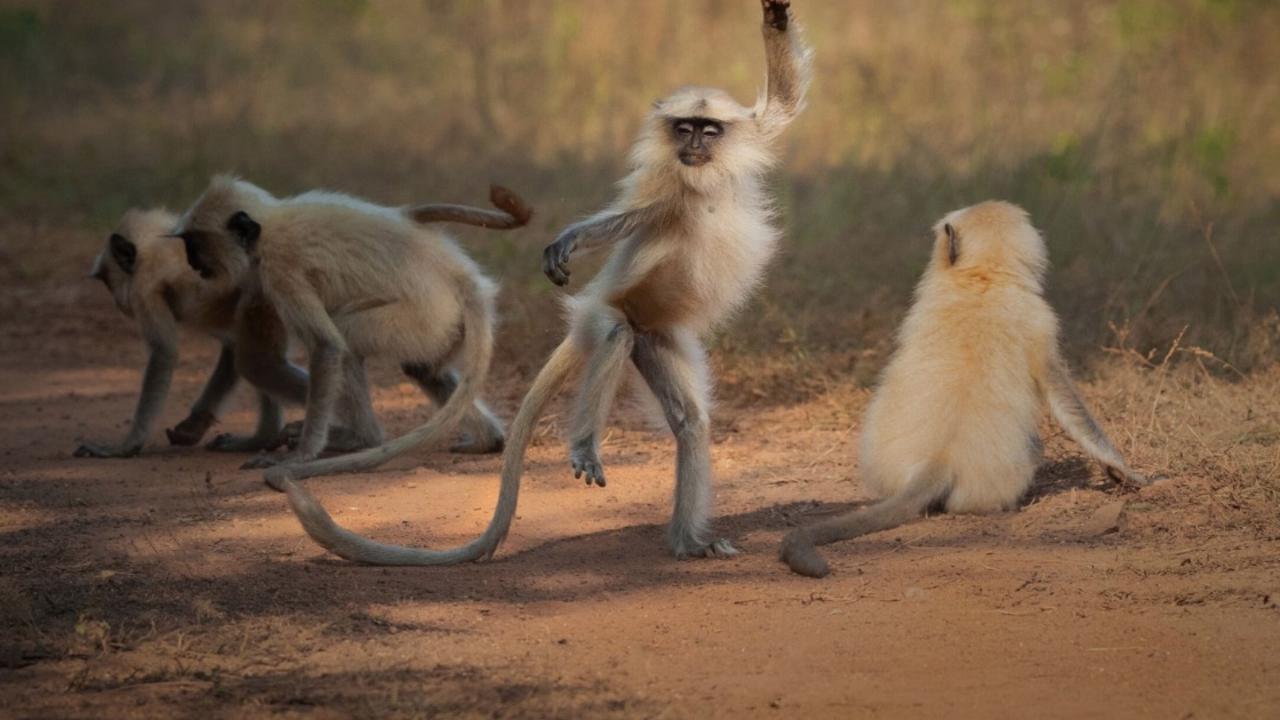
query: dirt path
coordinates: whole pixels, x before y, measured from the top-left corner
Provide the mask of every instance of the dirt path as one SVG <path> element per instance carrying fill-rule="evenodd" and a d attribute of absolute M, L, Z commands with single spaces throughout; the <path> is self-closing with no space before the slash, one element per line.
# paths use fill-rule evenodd
<path fill-rule="evenodd" d="M 236 470 L 243 458 L 162 447 L 158 431 L 143 457 L 125 461 L 81 460 L 69 455 L 77 440 L 117 438 L 133 406 L 141 357 L 132 337 L 109 339 L 125 322 L 105 313 L 69 320 L 74 294 L 40 317 L 31 298 L 9 297 L 0 360 L 0 717 L 447 717 L 1105 717 L 1202 718 L 1280 717 L 1280 528 L 1270 507 L 1207 476 L 1180 476 L 1136 494 L 1117 494 L 1055 434 L 1036 495 L 1022 512 L 992 517 L 937 517 L 828 551 L 835 573 L 823 582 L 793 576 L 775 558 L 777 541 L 795 520 L 838 509 L 862 496 L 855 477 L 857 418 L 865 394 L 846 386 L 792 405 L 727 399 L 716 415 L 717 526 L 745 552 L 730 561 L 675 562 L 662 549 L 662 524 L 668 515 L 672 456 L 669 440 L 627 415 L 605 444 L 610 486 L 590 489 L 572 478 L 553 422 L 532 450 L 517 523 L 495 562 L 444 569 L 378 569 L 341 563 L 312 545 L 258 473 Z M 486 522 L 496 490 L 498 460 L 430 452 L 374 474 L 311 481 L 341 523 L 387 540 L 440 546 L 469 538 Z M 424 413 L 414 392 L 382 367 L 375 399 L 390 431 L 406 429 Z M 211 348 L 203 342 L 186 358 L 163 422 L 171 426 L 197 392 Z M 509 368 L 498 372 L 495 405 L 509 417 L 524 386 Z M 253 420 L 243 400 L 222 427 L 248 427 Z"/>

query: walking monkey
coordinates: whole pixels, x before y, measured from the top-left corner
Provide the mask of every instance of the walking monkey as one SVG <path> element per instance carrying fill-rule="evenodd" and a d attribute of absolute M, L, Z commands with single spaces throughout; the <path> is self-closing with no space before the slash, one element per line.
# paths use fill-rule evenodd
<path fill-rule="evenodd" d="M 311 192 L 282 200 L 243 180 L 219 175 L 181 220 L 175 235 L 183 240 L 189 265 L 210 283 L 231 285 L 239 291 L 241 309 L 266 304 L 278 313 L 283 332 L 307 345 L 310 367 L 306 417 L 297 447 L 282 457 L 259 456 L 248 467 L 271 467 L 295 477 L 370 468 L 463 424 L 475 452 L 499 451 L 504 443 L 502 426 L 477 397 L 491 359 L 495 286 L 445 233 L 419 223 L 441 221 L 466 222 L 492 228 L 514 228 L 526 224 L 532 212 L 515 193 L 494 186 L 490 198 L 503 212 L 439 205 L 404 208 L 383 207 L 340 193 Z M 430 421 L 400 438 L 364 452 L 315 461 L 325 443 L 342 391 L 352 397 L 351 408 L 369 408 L 364 357 L 384 355 L 400 362 L 403 372 L 442 406 Z M 358 428 L 377 427 L 370 411 L 355 418 Z M 262 334 L 250 326 L 245 334 Z"/>
<path fill-rule="evenodd" d="M 259 388 L 259 423 L 253 436 L 218 435 L 207 447 L 222 451 L 253 451 L 276 446 L 283 421 L 280 402 L 303 403 L 306 395 L 306 374 L 286 360 L 286 346 L 260 343 L 255 357 L 237 359 L 234 341 L 238 293 L 226 284 L 202 282 L 187 264 L 182 245 L 167 237 L 179 220 L 173 213 L 157 209 L 129 210 L 96 259 L 89 277 L 103 281 L 120 311 L 137 320 L 149 350 L 142 389 L 129 432 L 119 445 L 84 443 L 74 451 L 77 457 L 130 457 L 140 452 L 167 395 L 178 356 L 178 327 L 181 323 L 218 339 L 224 344 L 213 372 L 187 417 L 174 428 L 165 430 L 171 445 L 196 445 L 211 426 L 243 373 Z M 256 327 L 267 330 L 280 321 L 267 307 L 246 310 L 259 318 Z M 360 442 L 357 438 L 344 436 L 339 447 L 349 447 Z"/>

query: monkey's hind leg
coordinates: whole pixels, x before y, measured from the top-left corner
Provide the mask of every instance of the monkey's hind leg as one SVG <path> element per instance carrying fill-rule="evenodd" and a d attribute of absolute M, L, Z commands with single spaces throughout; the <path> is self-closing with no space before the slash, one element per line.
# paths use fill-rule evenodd
<path fill-rule="evenodd" d="M 570 426 L 570 461 L 576 478 L 584 477 L 587 485 L 607 486 L 604 467 L 599 455 L 600 437 L 634 346 L 634 333 L 624 320 L 618 320 L 604 335 L 592 351 L 587 369 L 575 400 Z"/>
<path fill-rule="evenodd" d="M 704 360 L 693 341 L 682 343 L 673 338 L 649 334 L 636 335 L 632 358 L 638 370 L 660 403 L 676 440 L 677 450 L 675 499 L 673 519 L 668 532 L 668 542 L 676 558 L 701 557 L 729 557 L 738 552 L 726 538 L 708 541 L 711 492 L 710 426 L 707 408 L 709 404 L 708 392 L 699 381 L 705 371 Z"/>
<path fill-rule="evenodd" d="M 340 452 L 348 452 L 378 446 L 384 441 L 383 431 L 373 409 L 363 358 L 349 352 L 343 358 L 343 386 L 338 408 L 340 416 L 346 424 L 353 442 L 348 442 L 346 448 L 334 448 L 335 442 L 343 439 L 339 432 L 342 428 L 331 425 L 325 449 Z"/>
<path fill-rule="evenodd" d="M 337 410 L 338 416 L 346 425 L 330 425 L 324 450 L 330 453 L 345 454 L 381 445 L 383 438 L 382 429 L 373 410 L 363 358 L 347 353 L 343 360 L 343 383 Z M 269 450 L 282 445 L 294 451 L 301 441 L 304 422 L 296 421 L 283 426 Z"/>
<path fill-rule="evenodd" d="M 243 464 L 241 469 L 262 469 L 285 463 L 307 461 L 316 458 L 326 445 L 332 421 L 332 417 L 343 391 L 344 358 L 345 352 L 334 344 L 322 343 L 312 349 L 310 355 L 311 370 L 307 390 L 307 410 L 298 447 L 282 456 L 259 455 Z"/>
<path fill-rule="evenodd" d="M 258 391 L 259 417 L 258 425 L 254 433 L 248 436 L 229 434 L 220 434 L 207 444 L 206 448 L 212 451 L 223 452 L 254 452 L 273 449 L 278 446 L 283 422 L 283 413 L 279 402 L 264 391 Z"/>
<path fill-rule="evenodd" d="M 501 422 L 481 400 L 477 399 L 462 422 L 463 437 L 450 447 L 451 452 L 474 454 L 501 453 L 505 446 L 505 431 Z M 400 366 L 405 375 L 412 379 L 438 407 L 442 407 L 455 392 L 459 384 L 458 372 L 450 369 L 440 370 L 426 363 L 406 363 Z"/>

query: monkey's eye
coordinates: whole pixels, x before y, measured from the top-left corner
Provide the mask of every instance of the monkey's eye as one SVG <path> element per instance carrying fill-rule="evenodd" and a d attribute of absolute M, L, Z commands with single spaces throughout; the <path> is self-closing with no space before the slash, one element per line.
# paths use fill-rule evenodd
<path fill-rule="evenodd" d="M 676 123 L 675 130 L 677 134 L 683 137 L 687 137 L 692 135 L 694 131 L 694 128 L 692 124 L 687 122 Z"/>
<path fill-rule="evenodd" d="M 709 138 L 714 138 L 720 136 L 722 132 L 721 128 L 718 126 L 713 124 L 709 124 L 703 128 L 703 136 Z"/>

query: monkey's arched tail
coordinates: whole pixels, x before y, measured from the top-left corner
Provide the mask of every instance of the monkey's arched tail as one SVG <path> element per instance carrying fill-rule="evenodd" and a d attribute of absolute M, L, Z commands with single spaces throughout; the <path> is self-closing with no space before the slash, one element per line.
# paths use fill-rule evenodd
<path fill-rule="evenodd" d="M 831 571 L 826 561 L 816 550 L 816 546 L 827 544 L 898 526 L 920 516 L 929 505 L 946 494 L 952 483 L 952 476 L 949 470 L 937 463 L 930 463 L 917 473 L 900 492 L 867 507 L 857 509 L 792 531 L 784 538 L 780 551 L 780 557 L 794 572 L 811 577 L 824 577 Z"/>
<path fill-rule="evenodd" d="M 287 493 L 292 508 L 310 537 L 321 546 L 348 560 L 377 565 L 441 565 L 489 559 L 506 536 L 516 509 L 525 453 L 537 421 L 568 375 L 581 362 L 581 355 L 571 336 L 561 343 L 535 380 L 512 425 L 504 452 L 499 496 L 489 525 L 480 537 L 463 546 L 443 551 L 437 551 L 378 543 L 338 526 L 315 498 L 289 476 L 290 467 L 267 481 Z M 461 385 L 450 401 L 464 391 Z"/>
<path fill-rule="evenodd" d="M 513 229 L 527 225 L 533 214 L 533 210 L 518 194 L 502 186 L 490 185 L 490 201 L 500 212 L 462 205 L 446 204 L 430 204 L 407 207 L 403 211 L 416 223 L 450 222 L 472 225 L 490 229 Z"/>

